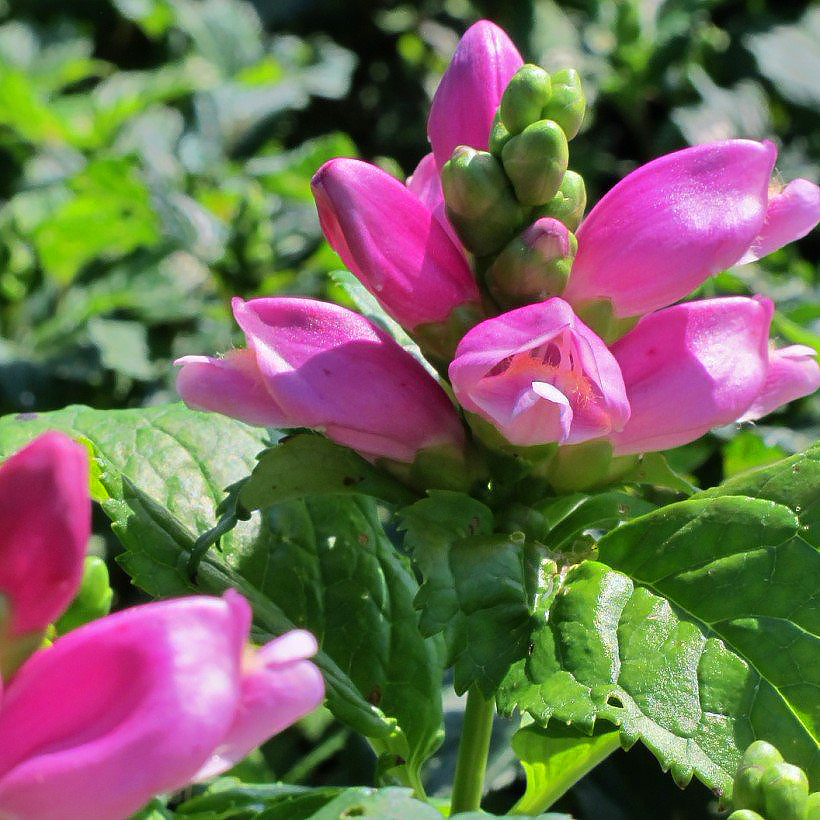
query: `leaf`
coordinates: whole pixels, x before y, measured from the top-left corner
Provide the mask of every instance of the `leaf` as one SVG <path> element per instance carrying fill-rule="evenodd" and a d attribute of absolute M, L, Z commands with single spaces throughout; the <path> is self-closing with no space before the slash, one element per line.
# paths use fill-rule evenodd
<path fill-rule="evenodd" d="M 569 571 L 551 607 L 542 607 L 530 657 L 512 669 L 498 694 L 501 709 L 527 711 L 543 726 L 552 718 L 570 722 L 589 732 L 600 717 L 619 726 L 624 746 L 640 738 L 681 784 L 695 776 L 719 792 L 728 793 L 741 753 L 752 740 L 762 737 L 779 747 L 789 761 L 806 769 L 815 789 L 820 778 L 820 755 L 818 745 L 820 668 L 817 664 L 820 622 L 816 588 L 820 564 L 820 448 L 737 477 L 719 487 L 644 515 L 613 530 L 598 543 L 600 563 L 587 561 Z"/>
<path fill-rule="evenodd" d="M 670 490 L 690 496 L 696 489 L 680 475 L 670 468 L 662 453 L 658 452 L 653 452 L 642 455 L 637 465 L 632 469 L 618 478 L 618 482 L 646 484 Z"/>
<path fill-rule="evenodd" d="M 526 579 L 529 571 L 523 537 L 492 535 L 492 513 L 485 505 L 463 494 L 446 491 L 431 491 L 428 497 L 401 511 L 402 526 L 407 532 L 406 541 L 425 580 L 414 603 L 422 612 L 420 626 L 425 635 L 444 631 L 447 644 L 447 666 L 454 665 L 454 688 L 461 695 L 476 682 L 486 697 L 491 697 L 511 663 L 524 656 L 531 626 Z"/>
<path fill-rule="evenodd" d="M 520 729 L 513 737 L 511 742 L 514 753 L 523 766 L 526 776 L 526 791 L 514 807 L 515 814 L 532 813 L 549 807 L 578 781 L 620 746 L 619 731 L 611 729 L 598 729 L 590 736 L 567 727 L 551 723 L 545 729 L 532 724 Z"/>
<path fill-rule="evenodd" d="M 779 461 L 786 453 L 776 447 L 768 447 L 759 436 L 751 432 L 742 432 L 732 437 L 722 448 L 723 468 L 724 476 L 731 477 L 752 468 Z"/>
<path fill-rule="evenodd" d="M 420 611 L 420 629 L 424 635 L 434 635 L 446 630 L 452 633 L 454 616 L 458 613 L 458 601 L 448 557 L 449 548 L 457 539 L 477 535 L 489 535 L 493 529 L 493 513 L 483 504 L 463 494 L 450 491 L 436 490 L 429 492 L 429 496 L 400 511 L 401 528 L 405 531 L 405 546 L 411 553 L 424 578 L 414 603 Z"/>
<path fill-rule="evenodd" d="M 240 490 L 238 499 L 240 506 L 249 511 L 260 509 L 281 501 L 317 494 L 334 493 L 356 493 L 374 496 L 390 503 L 408 504 L 416 497 L 414 493 L 395 479 L 374 467 L 354 452 L 335 444 L 322 436 L 311 433 L 300 433 L 288 437 L 262 453 L 248 480 Z"/>
<path fill-rule="evenodd" d="M 58 634 L 61 635 L 84 624 L 107 615 L 111 607 L 113 592 L 109 584 L 109 576 L 107 567 L 103 559 L 95 555 L 90 555 L 85 558 L 83 576 L 80 588 L 68 609 L 64 612 L 55 625 Z"/>
<path fill-rule="evenodd" d="M 419 788 L 419 767 L 440 744 L 443 736 L 440 689 L 443 666 L 443 640 L 422 635 L 412 601 L 418 589 L 415 577 L 385 536 L 374 501 L 362 496 L 336 496 L 303 499 L 274 506 L 265 511 L 266 537 L 225 550 L 225 560 L 267 597 L 276 602 L 291 621 L 315 633 L 324 651 L 334 659 L 368 701 L 396 722 L 396 730 L 379 751 L 393 756 L 392 765 L 405 762 L 412 786 Z"/>
<path fill-rule="evenodd" d="M 146 409 L 105 411 L 76 406 L 52 413 L 0 417 L 0 459 L 10 454 L 44 431 L 57 430 L 92 443 L 102 470 L 100 478 L 109 499 L 102 505 L 126 551 L 117 558 L 139 587 L 155 597 L 169 597 L 201 591 L 218 594 L 229 587 L 235 587 L 251 601 L 258 630 L 257 639 L 262 642 L 295 626 L 277 605 L 229 566 L 223 556 L 253 552 L 263 560 L 276 536 L 257 514 L 222 537 L 223 555 L 202 560 L 195 584 L 185 570 L 196 533 L 210 529 L 216 522 L 216 508 L 222 498 L 224 488 L 249 474 L 266 433 L 221 416 L 194 412 L 179 404 Z M 368 737 L 388 737 L 395 728 L 395 721 L 366 701 L 363 694 L 327 653 L 321 651 L 316 659 L 326 679 L 329 706 L 338 718 Z"/>
<path fill-rule="evenodd" d="M 353 817 L 370 817 L 382 820 L 441 820 L 442 814 L 430 805 L 413 798 L 409 790 L 392 787 L 377 789 L 364 787 L 342 788 L 326 787 L 314 789 L 283 784 L 259 785 L 241 783 L 234 778 L 221 778 L 209 787 L 205 794 L 189 800 L 177 807 L 176 816 L 192 820 L 246 820 L 253 817 L 262 820 L 336 820 Z M 495 816 L 480 811 L 452 815 L 461 820 L 481 820 Z M 549 814 L 528 820 L 572 820 L 567 815 Z"/>

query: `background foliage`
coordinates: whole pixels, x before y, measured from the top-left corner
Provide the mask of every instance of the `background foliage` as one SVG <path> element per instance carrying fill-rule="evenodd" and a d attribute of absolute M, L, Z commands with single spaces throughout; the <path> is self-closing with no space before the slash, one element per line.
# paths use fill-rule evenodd
<path fill-rule="evenodd" d="M 229 297 L 301 293 L 345 302 L 349 298 L 330 275 L 341 265 L 322 241 L 308 187 L 311 174 L 331 156 L 360 156 L 404 177 L 426 151 L 425 120 L 430 96 L 463 29 L 477 17 L 490 17 L 508 30 L 526 58 L 552 69 L 572 65 L 582 71 L 591 109 L 572 154 L 594 201 L 624 174 L 655 156 L 691 143 L 736 136 L 773 139 L 781 150 L 778 168 L 784 179 L 820 174 L 820 130 L 816 128 L 820 67 L 820 8 L 810 3 L 756 0 L 488 0 L 406 3 L 324 0 L 88 0 L 69 5 L 50 0 L 4 0 L 0 10 L 0 414 L 56 409 L 68 404 L 142 408 L 175 400 L 171 362 L 179 355 L 226 350 L 236 341 L 228 308 Z M 582 818 L 702 817 L 715 806 L 707 790 L 694 784 L 681 793 L 638 745 L 609 759 L 558 805 Z M 276 739 L 244 766 L 243 777 L 312 785 L 371 784 L 375 763 L 368 747 L 323 712 Z M 805 449 L 819 436 L 820 400 L 815 395 L 752 427 L 726 429 L 672 453 L 673 464 L 707 488 L 750 467 Z M 814 235 L 754 265 L 722 274 L 703 288 L 708 294 L 764 292 L 776 302 L 775 330 L 783 342 L 810 344 L 820 351 L 819 239 Z M 505 809 L 521 788 L 507 743 L 513 727 L 500 720 L 489 782 L 496 791 L 487 807 Z M 292 501 L 286 521 L 268 522 L 265 538 L 289 537 L 307 575 L 332 558 L 304 546 L 304 521 L 320 513 Z M 451 692 L 445 698 L 447 737 L 438 766 L 427 771 L 427 787 L 434 795 L 452 780 L 459 703 Z M 237 530 L 231 559 L 238 574 L 260 560 L 260 539 Z M 300 601 L 286 616 L 320 630 L 326 601 Z M 393 648 L 379 647 L 384 678 L 358 687 L 389 696 Z M 133 601 L 136 592 L 112 564 L 117 607 Z M 249 438 L 235 456 L 246 469 L 260 443 Z M 403 607 L 402 567 L 394 562 L 392 594 Z M 369 555 L 375 564 L 391 560 L 374 538 Z M 182 519 L 203 530 L 209 519 L 187 510 Z M 402 736 L 403 754 L 430 741 Z M 231 467 L 214 494 L 243 473 Z M 359 629 L 354 616 L 339 631 Z"/>

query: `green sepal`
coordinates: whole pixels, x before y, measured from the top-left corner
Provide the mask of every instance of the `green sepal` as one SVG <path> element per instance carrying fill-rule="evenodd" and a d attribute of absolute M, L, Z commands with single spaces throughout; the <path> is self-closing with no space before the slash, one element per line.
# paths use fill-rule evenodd
<path fill-rule="evenodd" d="M 559 220 L 571 231 L 575 231 L 580 224 L 586 207 L 587 199 L 585 184 L 581 175 L 569 169 L 564 175 L 557 193 L 549 202 L 534 209 L 531 216 L 534 221 L 543 217 L 553 218 Z"/>
<path fill-rule="evenodd" d="M 607 440 L 598 439 L 579 444 L 559 447 L 546 472 L 546 477 L 556 492 L 563 493 L 584 491 L 605 486 L 615 481 L 638 463 L 638 456 L 613 458 L 611 445 Z"/>
<path fill-rule="evenodd" d="M 469 330 L 484 319 L 486 315 L 481 305 L 474 303 L 465 303 L 456 307 L 445 320 L 437 322 L 432 322 L 416 326 L 412 331 L 412 337 L 429 360 L 438 365 L 448 365 L 452 360 L 458 343 Z"/>
<path fill-rule="evenodd" d="M 441 179 L 447 216 L 465 247 L 477 256 L 485 256 L 499 251 L 523 226 L 525 216 L 523 208 L 517 201 L 499 162 L 489 152 L 480 152 L 465 146 L 460 146 L 455 149 L 451 158 L 442 168 Z"/>
<path fill-rule="evenodd" d="M 547 204 L 558 192 L 568 165 L 569 153 L 567 138 L 559 124 L 549 119 L 542 119 L 528 126 L 519 134 L 509 139 L 504 146 L 501 153 L 504 169 L 512 184 L 518 201 L 525 205 L 534 206 Z"/>
<path fill-rule="evenodd" d="M 520 133 L 529 125 L 541 119 L 541 113 L 550 101 L 552 96 L 550 75 L 540 67 L 532 64 L 525 64 L 516 73 L 510 81 L 501 99 L 499 110 L 500 120 L 509 132 L 514 135 Z"/>
<path fill-rule="evenodd" d="M 475 483 L 486 477 L 487 469 L 481 454 L 473 447 L 460 450 L 450 444 L 420 451 L 411 465 L 386 459 L 380 459 L 377 463 L 406 484 L 421 490 L 443 490 L 468 492 Z"/>
<path fill-rule="evenodd" d="M 533 225 L 510 242 L 499 255 L 487 271 L 485 281 L 491 294 L 498 304 L 507 309 L 542 301 L 560 295 L 566 286 L 577 250 L 577 239 L 569 232 L 567 239 L 567 253 L 562 256 L 555 242 L 533 235 L 537 226 Z"/>
<path fill-rule="evenodd" d="M 576 315 L 609 346 L 624 336 L 634 328 L 640 317 L 617 318 L 614 314 L 612 303 L 608 300 L 597 300 L 572 305 Z"/>
<path fill-rule="evenodd" d="M 542 110 L 542 117 L 556 121 L 562 128 L 568 140 L 574 139 L 580 129 L 586 111 L 586 102 L 578 72 L 574 69 L 565 69 L 551 75 L 552 95 L 549 101 Z"/>

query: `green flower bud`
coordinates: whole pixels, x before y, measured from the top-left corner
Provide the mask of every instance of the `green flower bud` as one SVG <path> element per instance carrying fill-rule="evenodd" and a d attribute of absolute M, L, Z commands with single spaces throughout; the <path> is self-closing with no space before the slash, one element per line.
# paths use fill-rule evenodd
<path fill-rule="evenodd" d="M 760 814 L 755 811 L 747 809 L 743 809 L 732 812 L 726 820 L 766 820 Z"/>
<path fill-rule="evenodd" d="M 551 82 L 550 75 L 537 65 L 525 64 L 516 73 L 510 81 L 501 99 L 499 110 L 501 120 L 509 132 L 514 135 L 520 133 L 529 125 L 541 119 L 541 112 L 551 99 Z"/>
<path fill-rule="evenodd" d="M 578 73 L 573 69 L 567 69 L 555 73 L 551 76 L 552 88 L 552 96 L 540 114 L 544 118 L 553 120 L 559 124 L 564 131 L 569 141 L 577 135 L 585 114 L 586 102 Z"/>
<path fill-rule="evenodd" d="M 474 254 L 482 256 L 497 252 L 520 230 L 524 221 L 524 212 L 514 196 L 500 164 L 490 153 L 477 151 L 464 145 L 455 149 L 451 158 L 442 168 L 441 179 L 447 215 L 463 244 Z"/>
<path fill-rule="evenodd" d="M 490 293 L 499 305 L 505 308 L 511 308 L 542 301 L 561 294 L 568 280 L 577 249 L 577 240 L 561 223 L 552 219 L 542 219 L 537 221 L 509 243 L 499 255 L 488 270 L 485 279 Z"/>
<path fill-rule="evenodd" d="M 807 804 L 807 811 L 806 820 L 820 820 L 820 791 L 809 794 Z"/>
<path fill-rule="evenodd" d="M 764 809 L 766 816 L 778 820 L 805 820 L 807 812 L 808 800 L 808 780 L 804 771 L 798 767 L 787 763 L 776 763 L 765 770 L 760 783 L 764 801 Z"/>
<path fill-rule="evenodd" d="M 751 766 L 759 766 L 766 768 L 772 765 L 783 762 L 783 758 L 777 749 L 771 744 L 763 740 L 759 740 L 754 742 L 747 748 L 742 757 L 738 769 L 739 772 Z"/>
<path fill-rule="evenodd" d="M 558 192 L 567 168 L 569 155 L 567 140 L 563 131 L 557 123 L 550 120 L 541 120 L 527 127 L 517 136 L 512 137 L 502 148 L 502 161 L 506 173 L 513 185 L 517 199 L 524 205 L 542 205 L 550 201 Z"/>
<path fill-rule="evenodd" d="M 510 132 L 501 121 L 499 112 L 497 111 L 491 128 L 489 138 L 489 150 L 495 157 L 500 158 L 502 149 L 511 136 Z"/>
<path fill-rule="evenodd" d="M 568 170 L 564 175 L 559 189 L 555 196 L 546 204 L 535 209 L 532 216 L 535 219 L 547 217 L 556 219 L 564 224 L 571 231 L 575 231 L 580 224 L 586 205 L 587 198 L 584 180 L 578 173 Z"/>
<path fill-rule="evenodd" d="M 767 768 L 763 765 L 750 765 L 739 769 L 734 782 L 732 798 L 732 803 L 735 808 L 753 810 L 763 810 L 763 796 L 760 783 Z"/>

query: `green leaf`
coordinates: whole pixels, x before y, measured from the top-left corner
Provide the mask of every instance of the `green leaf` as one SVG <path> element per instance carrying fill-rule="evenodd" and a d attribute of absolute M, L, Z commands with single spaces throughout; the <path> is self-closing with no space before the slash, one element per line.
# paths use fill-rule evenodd
<path fill-rule="evenodd" d="M 632 469 L 618 478 L 619 483 L 634 483 L 651 485 L 657 487 L 670 490 L 690 496 L 696 489 L 689 482 L 670 467 L 662 453 L 654 452 L 642 455 L 637 465 Z"/>
<path fill-rule="evenodd" d="M 596 727 L 596 731 L 590 736 L 568 727 L 551 723 L 545 729 L 533 724 L 521 728 L 513 737 L 511 742 L 514 753 L 523 766 L 526 776 L 526 791 L 513 808 L 513 813 L 517 815 L 537 812 L 550 806 L 578 781 L 620 746 L 619 730 Z"/>
<path fill-rule="evenodd" d="M 301 433 L 289 437 L 262 453 L 250 476 L 239 491 L 238 502 L 241 507 L 249 511 L 260 509 L 282 501 L 312 495 L 330 493 L 361 494 L 370 495 L 391 503 L 404 504 L 411 503 L 417 495 L 392 477 L 376 468 L 352 451 L 335 444 L 322 436 L 312 433 Z"/>
<path fill-rule="evenodd" d="M 640 738 L 682 784 L 694 775 L 716 791 L 727 793 L 742 750 L 757 737 L 778 745 L 788 760 L 806 769 L 814 785 L 820 777 L 818 745 L 820 669 L 817 664 L 820 624 L 816 602 L 816 580 L 820 571 L 820 446 L 809 452 L 739 476 L 714 489 L 644 515 L 613 530 L 598 543 L 600 563 L 587 561 L 569 570 L 551 608 L 548 599 L 538 612 L 531 657 L 512 668 L 499 693 L 499 705 L 506 713 L 515 708 L 531 714 L 542 726 L 552 719 L 569 721 L 588 733 L 600 717 L 619 726 L 624 746 Z"/>
<path fill-rule="evenodd" d="M 751 432 L 744 432 L 736 435 L 729 440 L 722 449 L 723 467 L 724 476 L 731 477 L 750 469 L 779 461 L 786 454 L 777 447 L 767 447 L 759 436 Z"/>
<path fill-rule="evenodd" d="M 388 768 L 396 765 L 396 757 L 406 762 L 410 783 L 417 789 L 419 768 L 440 744 L 443 736 L 440 690 L 443 661 L 443 639 L 422 636 L 412 601 L 419 588 L 412 573 L 384 534 L 376 505 L 366 497 L 339 495 L 293 501 L 271 507 L 264 513 L 266 537 L 225 550 L 225 560 L 267 597 L 276 602 L 293 622 L 315 633 L 324 651 L 334 659 L 368 701 L 396 722 L 396 730 L 376 751 L 393 757 Z"/>
<path fill-rule="evenodd" d="M 458 612 L 458 601 L 448 555 L 451 545 L 459 539 L 477 535 L 489 535 L 493 529 L 493 516 L 489 508 L 469 496 L 451 491 L 435 490 L 429 492 L 429 496 L 400 511 L 401 528 L 405 530 L 405 547 L 411 552 L 424 580 L 414 602 L 420 613 L 420 628 L 425 635 L 434 635 L 446 630 L 448 646 L 454 641 L 455 626 L 453 620 Z M 452 656 L 447 662 L 452 665 Z"/>
<path fill-rule="evenodd" d="M 313 789 L 282 784 L 259 785 L 242 783 L 233 778 L 222 778 L 211 785 L 203 795 L 189 800 L 177 807 L 176 816 L 192 820 L 247 820 L 252 817 L 261 820 L 336 820 L 353 817 L 370 817 L 382 820 L 441 820 L 442 814 L 430 804 L 414 799 L 409 790 L 392 787 L 377 789 L 364 787 L 342 788 L 327 787 Z M 481 820 L 495 816 L 481 811 L 453 815 L 461 820 Z M 545 814 L 529 820 L 572 820 L 567 815 Z"/>
<path fill-rule="evenodd" d="M 188 577 L 186 567 L 196 534 L 210 529 L 216 522 L 216 508 L 223 496 L 225 487 L 248 475 L 262 446 L 265 432 L 217 415 L 197 413 L 178 404 L 155 408 L 105 411 L 76 406 L 52 413 L 15 415 L 0 418 L 0 459 L 12 453 L 46 430 L 57 430 L 91 443 L 102 471 L 99 477 L 108 498 L 102 505 L 126 551 L 117 558 L 139 587 L 154 597 L 169 597 L 202 591 L 217 594 L 230 587 L 237 588 L 252 604 L 260 643 L 295 626 L 276 603 L 230 566 L 225 556 L 255 555 L 262 566 L 278 538 L 259 514 L 241 522 L 221 539 L 222 554 L 202 560 L 195 582 Z M 371 690 L 359 691 L 349 677 L 324 650 L 316 658 L 326 680 L 329 706 L 338 718 L 368 737 L 385 738 L 395 731 L 395 721 L 364 699 Z"/>
<path fill-rule="evenodd" d="M 521 536 L 492 535 L 493 517 L 489 508 L 466 495 L 448 491 L 431 491 L 428 497 L 401 511 L 402 526 L 406 531 L 406 547 L 411 550 L 425 580 L 414 603 L 421 611 L 421 629 L 426 634 L 445 633 L 447 648 L 447 666 L 454 666 L 454 686 L 458 695 L 464 692 L 476 682 L 486 697 L 491 696 L 511 664 L 525 653 L 531 625 L 526 580 L 528 573 L 525 547 Z"/>

